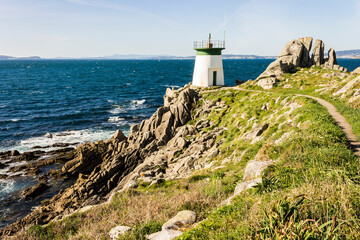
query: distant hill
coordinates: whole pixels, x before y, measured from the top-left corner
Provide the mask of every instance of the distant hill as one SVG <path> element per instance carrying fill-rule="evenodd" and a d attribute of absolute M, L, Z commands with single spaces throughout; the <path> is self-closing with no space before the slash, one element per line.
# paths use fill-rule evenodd
<path fill-rule="evenodd" d="M 274 59 L 277 57 L 275 56 L 266 56 L 250 55 L 241 55 L 229 54 L 225 54 L 224 56 L 223 54 L 223 59 Z"/>
<path fill-rule="evenodd" d="M 37 60 L 42 59 L 41 57 L 37 56 L 21 57 L 15 57 L 3 55 L 0 55 L 0 60 Z"/>
<path fill-rule="evenodd" d="M 356 49 L 354 50 L 350 50 L 336 51 L 337 58 L 360 58 L 360 49 Z"/>
<path fill-rule="evenodd" d="M 195 59 L 195 56 L 183 56 L 161 55 L 149 55 L 129 54 L 125 55 L 115 54 L 110 56 L 96 57 L 75 58 L 67 57 L 62 57 L 50 58 L 53 59 L 97 59 L 101 60 L 102 59 L 107 60 L 105 59 L 112 60 L 129 60 L 133 59 L 138 60 L 145 59 L 143 60 L 150 59 Z M 274 59 L 278 56 L 264 56 L 254 55 L 232 54 L 224 54 L 222 59 Z M 360 49 L 356 49 L 352 50 L 348 50 L 336 51 L 337 58 L 360 59 Z M 20 57 L 15 57 L 4 55 L 0 55 L 0 60 L 39 60 L 47 58 L 42 58 L 38 56 Z M 325 53 L 325 57 L 327 57 L 327 53 Z"/>
<path fill-rule="evenodd" d="M 0 60 L 3 60 L 14 59 L 14 57 L 4 55 L 0 55 Z"/>
<path fill-rule="evenodd" d="M 86 59 L 195 59 L 195 56 L 181 56 L 161 55 L 141 55 L 133 54 L 123 55 L 115 54 L 111 56 L 100 57 L 88 58 Z M 224 56 L 223 54 L 223 59 L 270 59 L 277 58 L 274 56 L 267 56 L 247 55 L 246 55 L 225 54 Z"/>

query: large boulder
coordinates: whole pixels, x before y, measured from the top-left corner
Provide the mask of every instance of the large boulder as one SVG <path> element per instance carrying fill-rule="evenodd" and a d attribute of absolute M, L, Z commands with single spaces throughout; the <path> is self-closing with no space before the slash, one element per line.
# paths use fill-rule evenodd
<path fill-rule="evenodd" d="M 309 37 L 306 37 L 294 40 L 287 43 L 283 50 L 280 53 L 277 59 L 269 65 L 265 71 L 256 79 L 258 85 L 266 89 L 272 88 L 276 83 L 278 78 L 284 73 L 288 73 L 295 72 L 297 67 L 310 67 L 311 65 L 310 52 L 312 45 L 313 38 Z"/>
<path fill-rule="evenodd" d="M 151 234 L 147 236 L 148 239 L 153 240 L 169 240 L 174 239 L 182 234 L 184 230 L 192 226 L 192 225 L 196 220 L 197 216 L 195 212 L 193 211 L 185 210 L 177 213 L 177 215 L 166 222 L 162 227 L 162 231 Z"/>
<path fill-rule="evenodd" d="M 45 191 L 49 187 L 44 183 L 42 182 L 33 187 L 30 187 L 24 190 L 22 196 L 26 199 L 32 197 L 32 198 L 36 197 Z"/>
<path fill-rule="evenodd" d="M 326 62 L 325 63 L 325 67 L 328 68 L 332 69 L 336 66 L 341 67 L 337 65 L 336 54 L 334 49 L 332 47 L 328 52 L 328 58 Z M 334 70 L 339 70 L 338 68 Z"/>
<path fill-rule="evenodd" d="M 324 47 L 325 47 L 323 42 L 322 41 L 322 40 L 317 39 L 315 42 L 313 51 L 312 56 L 312 64 L 318 66 L 324 64 Z"/>
<path fill-rule="evenodd" d="M 311 37 L 303 37 L 305 38 L 300 38 L 299 41 L 303 44 L 305 48 L 303 52 L 303 55 L 301 56 L 300 67 L 309 67 L 313 64 L 312 63 L 310 56 L 311 48 L 312 48 L 313 38 Z"/>
<path fill-rule="evenodd" d="M 121 226 L 117 226 L 111 229 L 109 233 L 110 237 L 111 240 L 115 240 L 119 238 L 122 234 L 123 235 L 129 231 L 133 229 L 132 228 L 127 226 L 123 226 L 119 225 Z"/>
<path fill-rule="evenodd" d="M 278 58 L 280 60 L 285 64 L 286 64 L 290 67 L 296 67 L 300 66 L 300 65 L 305 47 L 300 39 L 296 40 L 293 40 L 287 43 L 286 45 L 279 55 Z"/>

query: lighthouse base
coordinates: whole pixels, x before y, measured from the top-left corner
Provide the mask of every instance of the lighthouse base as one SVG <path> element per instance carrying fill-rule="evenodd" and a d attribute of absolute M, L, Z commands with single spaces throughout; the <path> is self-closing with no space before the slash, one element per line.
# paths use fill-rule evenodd
<path fill-rule="evenodd" d="M 201 87 L 218 86 L 223 86 L 224 84 L 224 75 L 223 70 L 222 59 L 221 55 L 197 55 L 195 61 L 194 73 L 193 76 L 192 85 Z"/>

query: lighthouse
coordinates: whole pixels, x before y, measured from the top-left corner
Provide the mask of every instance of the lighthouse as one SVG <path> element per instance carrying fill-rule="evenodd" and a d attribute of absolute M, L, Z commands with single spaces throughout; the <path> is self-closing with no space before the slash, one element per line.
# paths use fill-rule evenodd
<path fill-rule="evenodd" d="M 209 34 L 208 40 L 204 41 L 194 41 L 194 48 L 197 52 L 196 56 L 193 76 L 192 85 L 201 87 L 216 86 L 224 86 L 224 77 L 222 59 L 221 51 L 225 49 L 225 41 L 215 40 L 217 41 L 211 40 L 211 34 Z"/>

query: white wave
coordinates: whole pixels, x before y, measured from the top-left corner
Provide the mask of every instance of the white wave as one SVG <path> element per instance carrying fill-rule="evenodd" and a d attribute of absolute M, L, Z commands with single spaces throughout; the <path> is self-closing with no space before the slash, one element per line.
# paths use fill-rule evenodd
<path fill-rule="evenodd" d="M 44 135 L 39 137 L 35 137 L 20 141 L 17 145 L 13 146 L 10 150 L 16 149 L 21 152 L 32 150 L 34 146 L 39 146 L 43 148 L 40 150 L 49 151 L 59 149 L 59 147 L 50 147 L 57 143 L 65 143 L 70 144 L 73 146 L 84 143 L 97 141 L 102 140 L 110 139 L 116 131 L 106 130 L 97 130 L 87 129 L 85 130 L 78 130 L 66 131 L 54 133 L 48 133 Z"/>
<path fill-rule="evenodd" d="M 116 114 L 117 114 L 126 112 L 124 108 L 122 107 L 117 107 L 117 108 L 111 110 L 108 112 L 115 115 Z"/>
<path fill-rule="evenodd" d="M 142 100 L 131 100 L 130 104 L 121 105 L 115 104 L 113 105 L 114 109 L 109 110 L 109 113 L 116 115 L 117 114 L 124 113 L 128 110 L 134 110 L 142 108 L 144 108 L 144 103 L 147 101 L 144 99 L 140 99 Z"/>
<path fill-rule="evenodd" d="M 140 100 L 132 100 L 131 103 L 137 105 L 141 105 L 145 103 L 147 101 L 144 99 Z"/>
<path fill-rule="evenodd" d="M 108 120 L 108 122 L 117 122 L 125 120 L 126 119 L 116 116 L 112 117 L 111 116 Z"/>
<path fill-rule="evenodd" d="M 167 85 L 161 85 L 161 86 L 169 88 L 181 88 L 181 86 L 175 85 L 171 85 L 165 84 Z"/>
<path fill-rule="evenodd" d="M 13 191 L 15 183 L 16 182 L 12 180 L 8 180 L 0 179 L 0 195 L 8 194 L 9 193 Z"/>
<path fill-rule="evenodd" d="M 41 91 L 33 91 L 27 94 L 33 95 L 31 94 L 43 94 L 43 92 Z"/>

